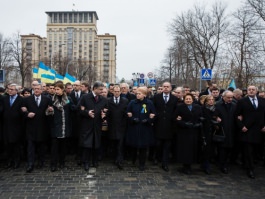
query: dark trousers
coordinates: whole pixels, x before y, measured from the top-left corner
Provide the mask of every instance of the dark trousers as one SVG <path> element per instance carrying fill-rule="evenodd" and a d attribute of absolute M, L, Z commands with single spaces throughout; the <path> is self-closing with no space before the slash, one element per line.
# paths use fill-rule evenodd
<path fill-rule="evenodd" d="M 171 142 L 173 141 L 166 139 L 157 139 L 156 143 L 158 154 L 161 154 L 161 157 L 162 165 L 168 165 L 169 161 L 170 150 Z"/>
<path fill-rule="evenodd" d="M 38 153 L 38 160 L 40 164 L 43 164 L 45 159 L 45 146 L 46 148 L 45 142 L 38 142 L 30 140 L 28 140 L 27 152 L 28 160 L 28 164 L 29 166 L 33 166 L 35 161 L 35 156 L 37 150 Z"/>
<path fill-rule="evenodd" d="M 64 164 L 65 160 L 66 153 L 67 139 L 68 138 L 52 138 L 51 143 L 51 165 L 56 166 L 59 160 L 59 164 Z"/>
<path fill-rule="evenodd" d="M 113 149 L 115 156 L 115 161 L 116 163 L 121 162 L 123 162 L 124 158 L 123 149 L 124 140 L 122 139 L 118 139 L 120 140 L 111 140 L 111 148 Z"/>
<path fill-rule="evenodd" d="M 220 167 L 222 168 L 226 168 L 228 165 L 229 156 L 231 153 L 231 148 L 221 147 L 223 146 L 218 146 L 219 162 Z"/>
<path fill-rule="evenodd" d="M 13 162 L 18 164 L 20 161 L 20 154 L 21 146 L 19 142 L 16 142 L 12 143 L 7 143 L 6 146 L 6 150 L 8 161 L 9 163 Z"/>
<path fill-rule="evenodd" d="M 93 165 L 94 164 L 97 163 L 98 159 L 98 149 L 92 148 L 85 148 L 84 146 L 83 150 L 82 159 L 83 163 L 88 163 L 90 166 L 91 160 Z"/>
<path fill-rule="evenodd" d="M 134 163 L 137 157 L 137 153 L 139 150 L 139 165 L 141 166 L 145 166 L 146 159 L 147 155 L 147 148 L 133 148 L 132 152 L 133 160 Z"/>
<path fill-rule="evenodd" d="M 253 170 L 254 168 L 254 156 L 253 152 L 255 145 L 256 144 L 248 143 L 243 143 L 244 159 L 245 167 L 248 169 Z"/>

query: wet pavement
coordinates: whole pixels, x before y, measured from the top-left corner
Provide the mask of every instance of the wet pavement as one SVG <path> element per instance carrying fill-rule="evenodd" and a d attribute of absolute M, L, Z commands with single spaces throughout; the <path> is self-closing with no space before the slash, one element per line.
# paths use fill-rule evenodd
<path fill-rule="evenodd" d="M 0 164 L 0 198 L 55 198 L 70 198 L 93 199 L 107 198 L 108 199 L 123 199 L 140 198 L 144 199 L 159 198 L 173 199 L 180 198 L 200 198 L 204 199 L 211 198 L 223 198 L 227 199 L 244 198 L 254 198 L 256 199 L 265 198 L 265 168 L 261 165 L 256 165 L 255 173 L 257 179 L 251 179 L 247 177 L 244 169 L 239 166 L 231 166 L 228 174 L 224 174 L 219 171 L 216 166 L 212 166 L 212 175 L 206 175 L 199 169 L 199 165 L 193 165 L 192 175 L 186 175 L 178 171 L 181 165 L 171 163 L 169 172 L 163 171 L 160 166 L 147 162 L 146 171 L 139 171 L 138 166 L 126 161 L 123 171 L 118 169 L 111 160 L 107 160 L 101 161 L 98 168 L 91 168 L 86 172 L 84 169 L 69 158 L 64 169 L 59 169 L 55 172 L 51 172 L 48 162 L 42 169 L 36 169 L 31 173 L 26 173 L 26 164 L 24 161 L 19 168 L 15 170 L 11 169 L 4 169 L 3 163 Z"/>

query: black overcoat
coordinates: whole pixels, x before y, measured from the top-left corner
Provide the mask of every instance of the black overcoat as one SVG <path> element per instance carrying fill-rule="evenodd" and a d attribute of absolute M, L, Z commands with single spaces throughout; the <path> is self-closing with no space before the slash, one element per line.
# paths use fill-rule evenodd
<path fill-rule="evenodd" d="M 52 116 L 51 114 L 50 123 L 51 133 L 51 137 L 56 138 L 62 138 L 69 137 L 71 136 L 72 128 L 72 120 L 71 115 L 73 107 L 73 103 L 70 97 L 65 94 L 62 97 L 61 101 L 60 101 L 58 96 L 56 95 L 55 94 L 52 100 L 54 110 Z M 45 113 L 48 114 L 48 112 Z"/>
<path fill-rule="evenodd" d="M 233 147 L 234 143 L 236 127 L 236 115 L 235 117 L 236 104 L 232 102 L 233 103 L 225 104 L 226 103 L 222 100 L 221 100 L 217 102 L 215 106 L 216 108 L 217 116 L 222 119 L 221 120 L 220 126 L 223 127 L 224 132 L 225 134 L 225 138 L 224 142 L 220 143 L 220 146 L 225 147 Z"/>
<path fill-rule="evenodd" d="M 105 108 L 107 108 L 107 99 L 101 96 L 98 96 L 98 101 L 96 102 L 92 92 L 82 96 L 79 103 L 80 109 L 81 122 L 80 125 L 80 142 L 79 142 L 81 147 L 90 148 L 94 147 L 93 146 L 93 136 L 95 140 L 95 148 L 99 148 L 101 143 L 101 133 L 102 124 L 101 111 Z M 95 116 L 94 118 L 91 118 L 88 113 L 90 110 L 94 110 Z M 84 107 L 84 110 L 81 110 L 81 107 Z"/>
<path fill-rule="evenodd" d="M 176 110 L 175 115 L 176 119 L 179 115 L 181 118 L 181 120 L 175 120 L 177 124 L 178 128 L 177 135 L 177 145 L 176 143 L 177 151 L 177 160 L 179 163 L 188 164 L 195 163 L 197 162 L 198 154 L 198 139 L 200 135 L 200 131 L 201 129 L 199 126 L 197 127 L 194 126 L 197 125 L 201 123 L 200 120 L 201 115 L 202 117 L 202 111 L 200 106 L 196 104 L 192 104 L 192 110 L 190 111 L 187 105 L 183 103 L 184 104 L 179 104 Z M 187 122 L 192 123 L 193 126 L 187 125 Z"/>
<path fill-rule="evenodd" d="M 49 129 L 48 119 L 45 113 L 45 112 L 48 107 L 48 106 L 52 106 L 52 103 L 50 98 L 45 96 L 46 95 L 41 95 L 41 100 L 39 106 L 36 104 L 34 95 L 33 95 L 26 98 L 25 98 L 23 106 L 27 108 L 27 112 L 25 113 L 26 121 L 26 136 L 28 140 L 36 141 L 40 142 L 41 141 L 46 141 L 50 136 L 50 127 Z M 29 118 L 28 115 L 29 111 L 35 113 L 35 116 L 33 118 Z"/>
<path fill-rule="evenodd" d="M 176 97 L 171 94 L 170 93 L 170 97 L 167 103 L 166 104 L 163 97 L 163 93 L 161 93 L 156 95 L 155 95 L 153 100 L 157 115 L 156 114 L 155 127 L 155 137 L 159 139 L 171 139 L 173 138 L 174 126 L 174 113 L 176 110 L 177 105 L 178 101 Z"/>
<path fill-rule="evenodd" d="M 117 105 L 114 101 L 114 97 L 110 97 L 109 99 L 108 97 L 108 109 L 107 116 L 108 130 L 109 139 L 116 140 L 124 139 L 125 134 L 127 125 L 127 115 L 126 111 L 128 104 L 128 99 L 120 97 L 119 103 Z"/>
<path fill-rule="evenodd" d="M 264 100 L 260 98 L 256 98 L 258 99 L 258 105 L 257 109 L 254 108 L 252 103 L 249 98 L 250 97 L 245 97 L 241 99 L 240 99 L 237 104 L 236 115 L 241 115 L 243 119 L 242 121 L 237 121 L 240 131 L 245 125 L 248 130 L 247 132 L 243 132 L 241 130 L 240 136 L 241 141 L 248 143 L 260 143 L 262 140 L 262 135 L 265 134 L 261 132 L 261 130 L 265 125 L 265 107 Z"/>
<path fill-rule="evenodd" d="M 6 143 L 12 143 L 20 141 L 22 137 L 23 133 L 23 113 L 21 109 L 23 103 L 23 99 L 19 94 L 13 103 L 11 107 L 10 104 L 10 96 L 4 96 L 2 100 L 3 100 L 3 138 Z"/>
<path fill-rule="evenodd" d="M 130 146 L 138 148 L 145 148 L 150 146 L 154 144 L 154 137 L 153 126 L 154 118 L 152 119 L 149 118 L 150 113 L 156 114 L 156 111 L 154 106 L 151 100 L 150 100 L 146 98 L 142 101 L 137 99 L 131 101 L 128 106 L 127 109 L 127 114 L 128 112 L 132 113 L 132 117 L 128 118 L 128 126 L 126 138 L 126 143 Z M 139 119 L 136 122 L 135 119 Z M 146 122 L 144 121 L 147 120 Z"/>

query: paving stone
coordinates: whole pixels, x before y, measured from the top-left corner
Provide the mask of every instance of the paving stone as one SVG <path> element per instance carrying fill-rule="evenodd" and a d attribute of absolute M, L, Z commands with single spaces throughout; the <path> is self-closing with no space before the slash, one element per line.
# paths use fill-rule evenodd
<path fill-rule="evenodd" d="M 20 168 L 16 170 L 8 169 L 2 169 L 4 165 L 0 161 L 0 198 L 22 198 L 26 199 L 35 198 L 48 198 L 53 199 L 57 198 L 100 199 L 120 199 L 145 199 L 168 198 L 166 199 L 191 198 L 205 199 L 218 198 L 234 199 L 241 198 L 265 198 L 265 168 L 260 165 L 256 165 L 256 179 L 252 180 L 247 177 L 245 170 L 237 166 L 231 166 L 230 173 L 226 175 L 221 173 L 218 168 L 212 165 L 212 175 L 206 175 L 199 169 L 199 165 L 194 165 L 192 174 L 188 176 L 177 171 L 182 165 L 174 164 L 170 164 L 170 172 L 164 172 L 160 167 L 147 162 L 146 170 L 142 172 L 139 171 L 137 165 L 125 164 L 124 170 L 119 170 L 113 165 L 112 161 L 107 159 L 101 162 L 99 168 L 90 168 L 88 172 L 85 172 L 82 167 L 75 165 L 74 157 L 69 156 L 67 160 L 67 168 L 59 170 L 55 172 L 50 172 L 48 165 L 42 169 L 36 169 L 31 173 L 25 173 L 26 163 L 23 163 Z"/>

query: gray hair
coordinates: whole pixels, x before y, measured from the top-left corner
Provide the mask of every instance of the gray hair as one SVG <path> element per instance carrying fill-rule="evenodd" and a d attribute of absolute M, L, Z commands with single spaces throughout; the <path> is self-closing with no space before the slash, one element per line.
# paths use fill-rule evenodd
<path fill-rule="evenodd" d="M 229 93 L 233 94 L 233 92 L 229 90 L 225 90 L 222 94 L 222 97 L 224 97 Z"/>
<path fill-rule="evenodd" d="M 14 83 L 13 83 L 8 86 L 10 87 L 15 87 L 16 91 L 18 92 L 20 89 L 19 85 L 18 85 Z"/>

